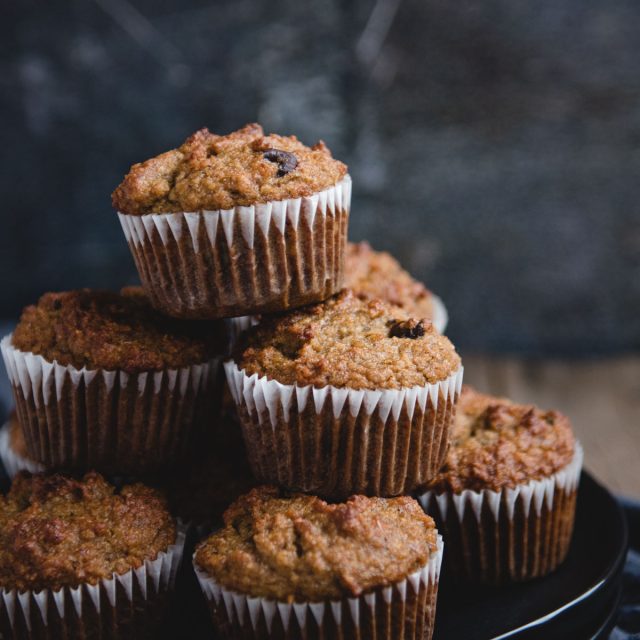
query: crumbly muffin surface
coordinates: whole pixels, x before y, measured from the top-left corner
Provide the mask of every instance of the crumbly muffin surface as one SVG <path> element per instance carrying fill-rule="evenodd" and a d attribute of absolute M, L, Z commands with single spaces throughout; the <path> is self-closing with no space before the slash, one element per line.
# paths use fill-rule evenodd
<path fill-rule="evenodd" d="M 178 148 L 134 166 L 112 195 L 113 207 L 129 215 L 170 212 L 226 209 L 234 207 L 307 196 L 331 187 L 346 175 L 346 166 L 333 158 L 322 141 L 310 148 L 299 142 L 295 136 L 265 135 L 259 124 L 251 124 L 227 135 L 216 135 L 205 129 L 198 130 Z"/>
<path fill-rule="evenodd" d="M 250 375 L 256 373 L 286 384 L 346 387 L 357 389 L 388 389 L 419 386 L 443 380 L 459 368 L 460 359 L 450 341 L 438 333 L 429 321 L 412 319 L 405 310 L 379 300 L 363 300 L 347 289 L 323 303 L 280 315 L 263 318 L 260 324 L 247 331 L 240 340 L 235 355 L 237 364 Z"/>
<path fill-rule="evenodd" d="M 459 493 L 466 489 L 477 491 L 485 489 L 498 490 L 541 479 L 554 474 L 570 463 L 575 453 L 575 440 L 569 420 L 557 411 L 543 411 L 532 405 L 520 405 L 505 399 L 482 394 L 465 385 L 456 407 L 456 414 L 452 430 L 452 439 L 444 467 L 428 488 L 438 493 L 449 491 Z"/>
<path fill-rule="evenodd" d="M 356 294 L 362 297 L 377 298 L 403 308 L 415 318 L 422 318 L 431 319 L 433 315 L 433 301 L 431 292 L 420 282 L 414 279 L 408 272 L 404 270 L 396 259 L 386 252 L 374 251 L 366 241 L 358 243 L 348 243 L 345 258 L 345 287 L 352 289 Z"/>
<path fill-rule="evenodd" d="M 163 498 L 155 490 L 140 484 L 125 486 L 119 493 L 97 473 L 91 471 L 81 481 L 59 475 L 31 475 L 23 472 L 15 478 L 8 494 L 0 498 L 0 586 L 6 589 L 57 589 L 61 587 L 96 582 L 141 566 L 146 558 L 152 559 L 176 541 L 176 527 Z"/>
<path fill-rule="evenodd" d="M 423 512 L 415 500 L 407 497 L 389 499 L 354 496 L 343 503 L 329 504 L 314 496 L 298 494 L 287 496 L 275 487 L 260 487 L 243 496 L 230 507 L 224 515 L 225 527 L 205 540 L 196 551 L 196 563 L 218 582 L 232 591 L 284 601 L 317 601 L 355 596 L 402 580 L 425 565 L 436 550 L 437 533 L 433 520 Z"/>
<path fill-rule="evenodd" d="M 36 304 L 25 308 L 12 337 L 12 345 L 22 351 L 35 353 L 50 361 L 56 360 L 59 364 L 92 369 L 123 370 L 130 373 L 183 367 L 207 361 L 225 347 L 224 324 L 216 322 L 188 322 L 168 318 L 155 311 L 139 288 L 126 288 L 121 295 L 113 292 L 84 289 L 65 292 L 44 294 Z"/>

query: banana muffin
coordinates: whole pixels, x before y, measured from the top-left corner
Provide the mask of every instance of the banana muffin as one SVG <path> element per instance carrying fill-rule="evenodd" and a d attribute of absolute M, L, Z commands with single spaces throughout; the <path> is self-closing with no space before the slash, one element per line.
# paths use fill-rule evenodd
<path fill-rule="evenodd" d="M 171 315 L 190 318 L 217 318 L 278 311 L 322 300 L 337 292 L 342 287 L 345 247 L 350 201 L 350 181 L 345 164 L 335 159 L 322 141 L 309 148 L 292 136 L 266 135 L 259 124 L 251 124 L 227 135 L 218 135 L 203 129 L 190 136 L 180 147 L 133 166 L 112 196 L 144 286 L 154 306 Z"/>
<path fill-rule="evenodd" d="M 255 489 L 238 499 L 224 514 L 225 526 L 200 544 L 194 557 L 194 565 L 217 626 L 230 637 L 282 637 L 295 638 L 310 637 L 413 638 L 431 638 L 442 546 L 432 519 L 424 515 L 417 502 L 409 497 L 387 499 L 352 495 L 344 503 L 330 504 L 314 496 L 298 494 L 288 495 L 278 488 L 265 486 Z M 258 614 L 242 622 L 232 616 L 225 605 L 229 593 L 251 600 L 260 599 Z"/>
<path fill-rule="evenodd" d="M 582 460 L 582 451 L 574 436 L 569 420 L 557 411 L 544 411 L 532 405 L 517 404 L 507 399 L 485 395 L 465 386 L 460 398 L 452 430 L 452 440 L 443 468 L 420 499 L 429 514 L 433 515 L 447 540 L 447 565 L 456 576 L 493 583 L 525 580 L 547 574 L 556 568 L 567 554 L 572 534 L 578 483 Z"/>
<path fill-rule="evenodd" d="M 0 430 L 0 459 L 7 475 L 12 478 L 21 470 L 36 472 L 44 470 L 40 464 L 29 458 L 23 431 L 15 411 L 12 411 L 6 423 Z"/>
<path fill-rule="evenodd" d="M 44 637 L 44 629 L 48 627 L 52 637 L 85 637 L 84 633 L 116 632 L 112 637 L 150 637 L 154 624 L 161 616 L 171 589 L 170 569 L 179 565 L 182 538 L 162 496 L 152 489 L 140 484 L 125 486 L 119 492 L 99 474 L 92 472 L 79 479 L 58 475 L 21 473 L 16 476 L 7 495 L 0 498 L 0 587 L 4 596 L 0 599 L 0 626 L 7 637 L 18 638 Z M 146 594 L 138 588 L 132 591 L 122 587 L 132 579 L 146 585 Z M 168 576 L 154 581 L 154 572 L 165 572 Z M 102 598 L 111 603 L 112 607 L 97 606 Z"/>
<path fill-rule="evenodd" d="M 37 304 L 27 307 L 13 333 L 2 340 L 2 350 L 12 386 L 29 456 L 49 468 L 64 468 L 86 471 L 92 469 L 115 475 L 145 474 L 180 462 L 189 452 L 194 439 L 203 428 L 210 428 L 222 388 L 221 357 L 227 342 L 223 323 L 178 321 L 161 315 L 153 309 L 140 289 L 130 288 L 120 294 L 86 289 L 43 295 Z"/>
<path fill-rule="evenodd" d="M 462 379 L 461 360 L 449 340 L 437 332 L 429 321 L 411 318 L 405 310 L 376 299 L 363 299 L 346 290 L 324 303 L 264 319 L 241 337 L 232 360 L 225 363 L 228 382 L 237 407 L 253 472 L 259 480 L 336 499 L 356 493 L 387 496 L 405 494 L 429 483 L 442 464 L 448 443 L 448 429 Z"/>

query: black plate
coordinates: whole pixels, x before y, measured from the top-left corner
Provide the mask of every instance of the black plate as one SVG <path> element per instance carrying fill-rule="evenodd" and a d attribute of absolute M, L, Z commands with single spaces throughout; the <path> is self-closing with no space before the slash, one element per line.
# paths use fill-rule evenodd
<path fill-rule="evenodd" d="M 435 640 L 483 640 L 544 638 L 548 640 L 572 638 L 576 640 L 601 637 L 613 621 L 612 612 L 617 608 L 620 586 L 620 579 L 627 548 L 627 525 L 620 506 L 613 496 L 587 473 L 582 473 L 578 500 L 575 529 L 571 547 L 565 563 L 552 575 L 530 582 L 502 588 L 464 588 L 448 582 L 444 566 L 439 594 Z"/>

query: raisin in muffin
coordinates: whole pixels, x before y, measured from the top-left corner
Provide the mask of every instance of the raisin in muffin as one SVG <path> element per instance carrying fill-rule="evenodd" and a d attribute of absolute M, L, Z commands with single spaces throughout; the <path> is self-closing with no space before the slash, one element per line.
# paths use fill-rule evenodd
<path fill-rule="evenodd" d="M 325 299 L 342 287 L 351 184 L 345 165 L 334 158 L 322 141 L 309 148 L 292 136 L 266 135 L 259 125 L 251 124 L 227 135 L 218 135 L 203 129 L 190 136 L 180 147 L 134 166 L 111 196 L 143 282 L 153 304 L 171 316 L 194 318 L 221 318 L 282 310 Z"/>

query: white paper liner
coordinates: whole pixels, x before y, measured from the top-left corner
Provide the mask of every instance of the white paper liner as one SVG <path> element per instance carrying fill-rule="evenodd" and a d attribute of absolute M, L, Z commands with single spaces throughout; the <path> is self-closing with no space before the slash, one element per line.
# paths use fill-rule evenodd
<path fill-rule="evenodd" d="M 0 429 L 0 459 L 5 470 L 10 480 L 20 471 L 24 470 L 35 473 L 45 470 L 42 465 L 26 457 L 19 455 L 11 445 L 10 435 L 11 433 L 11 423 L 7 421 Z"/>
<path fill-rule="evenodd" d="M 447 327 L 449 318 L 447 310 L 443 302 L 439 296 L 432 294 L 432 299 L 433 313 L 432 322 L 435 328 L 440 334 L 444 334 Z"/>
<path fill-rule="evenodd" d="M 427 483 L 439 471 L 448 447 L 448 430 L 463 380 L 463 366 L 442 382 L 407 389 L 358 390 L 346 388 L 287 385 L 254 374 L 249 376 L 231 359 L 224 364 L 231 395 L 237 407 L 253 473 L 261 481 L 277 483 L 292 489 L 336 497 L 345 497 L 354 493 L 391 496 L 407 493 Z M 344 437 L 352 438 L 353 456 L 346 451 Z M 302 469 L 295 469 L 300 460 L 304 460 Z M 336 494 L 337 486 L 328 483 L 340 483 L 342 487 Z M 322 441 L 331 438 L 331 443 Z"/>
<path fill-rule="evenodd" d="M 14 393 L 17 411 L 25 436 L 30 455 L 47 466 L 95 466 L 102 458 L 100 452 L 115 447 L 112 457 L 125 457 L 134 445 L 150 451 L 158 460 L 161 455 L 181 452 L 189 443 L 190 432 L 205 411 L 204 407 L 218 385 L 221 391 L 220 367 L 221 357 L 183 368 L 128 374 L 122 370 L 78 369 L 70 365 L 65 366 L 36 354 L 21 351 L 12 346 L 11 334 L 0 340 L 0 348 Z M 104 469 L 109 473 L 128 474 L 143 471 L 139 466 L 131 469 Z M 74 403 L 74 410 L 64 416 L 58 409 L 66 403 Z M 92 398 L 88 391 L 101 382 Z M 100 420 L 107 424 L 107 428 L 99 428 Z"/>
<path fill-rule="evenodd" d="M 77 587 L 63 587 L 56 591 L 49 589 L 38 591 L 28 590 L 21 592 L 16 589 L 8 590 L 0 587 L 0 619 L 11 626 L 21 638 L 25 631 L 30 632 L 36 627 L 40 628 L 55 624 L 64 626 L 64 622 L 70 611 L 75 611 L 74 631 L 83 632 L 83 617 L 101 620 L 104 613 L 102 609 L 107 603 L 116 613 L 103 621 L 111 627 L 114 618 L 118 621 L 118 609 L 122 607 L 123 621 L 130 625 L 131 609 L 128 604 L 141 597 L 145 601 L 152 601 L 155 596 L 174 589 L 177 574 L 182 561 L 185 541 L 186 527 L 178 520 L 176 541 L 153 560 L 145 560 L 144 564 L 123 574 L 114 573 L 112 578 L 102 579 L 94 585 L 82 584 Z M 144 604 L 137 603 L 134 615 L 145 616 Z M 105 627 L 104 632 L 115 631 Z M 86 637 L 95 637 L 90 634 Z"/>
<path fill-rule="evenodd" d="M 312 297 L 301 304 L 323 299 L 341 289 L 344 247 L 351 196 L 351 178 L 347 174 L 340 182 L 313 195 L 221 210 L 132 215 L 117 212 L 143 284 L 153 303 L 183 317 L 227 317 L 241 315 L 242 311 L 230 312 L 236 304 L 251 312 L 257 305 L 269 304 L 276 311 L 274 300 L 282 299 L 281 309 L 288 308 L 288 292 L 295 289 L 299 297 Z M 340 223 L 345 228 L 336 233 L 335 238 L 323 238 L 319 246 L 310 240 L 315 230 L 326 236 L 325 222 L 328 218 L 337 219 L 344 216 Z M 296 243 L 297 264 L 285 267 L 267 262 L 280 260 L 283 243 L 287 243 L 285 255 L 293 253 L 291 242 Z M 158 238 L 164 248 L 176 251 L 176 258 L 171 261 L 155 253 L 151 247 Z M 263 271 L 273 268 L 272 277 L 257 282 L 256 271 Z M 186 257 L 186 251 L 196 257 L 188 273 L 181 273 L 192 259 Z M 237 255 L 249 259 L 250 266 L 245 269 L 236 259 Z M 235 257 L 217 265 L 221 252 Z M 339 257 L 335 255 L 334 241 L 338 239 L 341 246 Z M 326 291 L 327 281 L 337 278 L 331 292 Z M 252 284 L 253 293 L 246 298 L 246 287 Z M 219 279 L 212 275 L 219 270 L 225 272 Z M 320 255 L 326 248 L 328 255 Z"/>
<path fill-rule="evenodd" d="M 448 506 L 452 501 L 459 521 L 463 520 L 466 509 L 471 509 L 479 522 L 484 503 L 488 504 L 496 521 L 500 518 L 501 510 L 505 509 L 509 519 L 513 518 L 516 502 L 520 499 L 522 503 L 524 516 L 528 517 L 532 507 L 539 516 L 544 503 L 551 511 L 556 491 L 571 492 L 577 490 L 583 462 L 583 450 L 581 444 L 576 441 L 574 457 L 568 465 L 550 477 L 540 480 L 532 480 L 528 483 L 500 491 L 495 491 L 487 489 L 480 491 L 464 490 L 459 494 L 443 493 L 437 494 L 431 490 L 417 497 L 424 510 L 428 513 L 433 500 L 437 503 L 439 511 L 443 518 L 447 518 Z"/>
<path fill-rule="evenodd" d="M 583 448 L 576 442 L 574 457 L 567 466 L 547 478 L 499 491 L 486 490 L 478 491 L 465 490 L 459 494 L 445 492 L 438 494 L 430 490 L 417 498 L 423 509 L 436 520 L 439 529 L 446 538 L 448 546 L 447 561 L 448 572 L 456 578 L 474 582 L 497 584 L 526 580 L 546 575 L 552 571 L 564 560 L 570 544 L 575 512 L 575 502 L 583 460 Z"/>
<path fill-rule="evenodd" d="M 225 618 L 233 628 L 246 628 L 248 624 L 257 636 L 265 627 L 268 635 L 277 621 L 286 634 L 295 619 L 301 632 L 299 636 L 293 632 L 291 638 L 306 637 L 306 628 L 310 622 L 318 627 L 324 626 L 339 629 L 349 623 L 349 628 L 360 629 L 367 610 L 374 619 L 376 608 L 380 609 L 391 604 L 407 603 L 409 593 L 417 595 L 422 587 L 437 587 L 443 555 L 444 544 L 441 536 L 437 535 L 437 549 L 426 565 L 403 580 L 389 586 L 379 588 L 362 596 L 335 600 L 296 603 L 277 601 L 261 597 L 253 597 L 226 589 L 214 580 L 209 574 L 197 565 L 194 553 L 193 560 L 194 569 L 204 595 L 212 608 L 223 610 Z M 397 640 L 397 637 L 381 636 L 378 640 Z M 425 625 L 425 629 L 432 627 L 432 620 Z M 415 638 L 426 638 L 426 635 L 420 635 Z M 405 616 L 410 619 L 411 615 L 408 611 Z M 436 612 L 431 609 L 431 616 Z"/>

